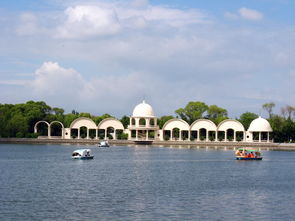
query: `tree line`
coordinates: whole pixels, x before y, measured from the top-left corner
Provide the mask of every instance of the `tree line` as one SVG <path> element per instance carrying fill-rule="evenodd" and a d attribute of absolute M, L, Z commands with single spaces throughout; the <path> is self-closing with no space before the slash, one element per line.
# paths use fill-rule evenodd
<path fill-rule="evenodd" d="M 51 107 L 42 101 L 29 101 L 21 104 L 0 104 L 0 137 L 34 138 L 39 135 L 34 134 L 34 127 L 37 122 L 43 120 L 48 122 L 57 121 L 61 122 L 65 127 L 69 127 L 74 120 L 80 117 L 86 117 L 91 119 L 98 125 L 102 120 L 113 116 L 107 113 L 100 116 L 96 116 L 85 112 L 80 113 L 73 109 L 71 113 L 66 114 L 63 108 Z M 262 105 L 262 107 L 268 114 L 268 119 L 273 129 L 273 137 L 275 142 L 291 142 L 295 141 L 295 107 L 289 106 L 283 107 L 280 114 L 274 114 L 273 111 L 275 104 L 271 102 Z M 222 121 L 228 118 L 228 111 L 225 109 L 216 105 L 207 105 L 206 103 L 198 101 L 191 101 L 186 106 L 175 111 L 176 117 L 184 120 L 190 124 L 199 119 L 208 119 L 212 121 L 217 125 Z M 251 122 L 259 116 L 256 113 L 246 112 L 236 119 L 242 123 L 246 130 L 247 130 Z M 175 117 L 171 115 L 159 117 L 158 120 L 158 124 L 161 129 L 167 121 Z M 119 119 L 126 129 L 129 124 L 129 117 L 126 115 Z M 53 126 L 53 134 L 55 129 L 59 130 Z"/>

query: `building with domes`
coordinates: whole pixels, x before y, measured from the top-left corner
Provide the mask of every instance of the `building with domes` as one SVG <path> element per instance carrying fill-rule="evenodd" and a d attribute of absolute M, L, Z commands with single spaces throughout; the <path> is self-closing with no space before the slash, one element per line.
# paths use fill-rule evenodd
<path fill-rule="evenodd" d="M 157 139 L 159 128 L 157 125 L 157 118 L 155 115 L 152 107 L 144 101 L 143 102 L 137 105 L 134 109 L 131 117 L 130 118 L 130 123 L 128 127 L 128 134 L 129 140 L 142 141 L 153 141 Z"/>
<path fill-rule="evenodd" d="M 190 125 L 185 121 L 177 118 L 172 119 L 166 122 L 161 130 L 157 123 L 157 118 L 151 105 L 144 101 L 134 107 L 128 127 L 124 128 L 123 124 L 118 120 L 114 118 L 109 118 L 102 120 L 98 125 L 91 119 L 83 117 L 74 120 L 71 124 L 69 128 L 65 128 L 61 122 L 55 121 L 49 123 L 45 121 L 40 121 L 35 124 L 34 132 L 37 133 L 39 124 L 44 124 L 49 129 L 46 138 L 73 139 L 90 139 L 105 140 L 109 139 L 114 140 L 121 139 L 121 134 L 128 134 L 128 141 L 141 142 L 166 141 L 180 141 L 203 142 L 273 142 L 272 138 L 272 129 L 269 123 L 266 119 L 260 117 L 252 121 L 247 131 L 239 121 L 231 119 L 227 119 L 221 122 L 217 125 L 209 119 L 198 119 Z M 53 125 L 59 125 L 61 136 L 58 137 L 52 136 L 51 131 Z"/>

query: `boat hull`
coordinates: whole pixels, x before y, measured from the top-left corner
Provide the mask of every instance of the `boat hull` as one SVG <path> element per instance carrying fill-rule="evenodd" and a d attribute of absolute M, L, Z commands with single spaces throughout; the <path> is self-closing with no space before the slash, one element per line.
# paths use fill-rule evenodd
<path fill-rule="evenodd" d="M 244 157 L 236 157 L 236 160 L 262 160 L 262 157 L 256 157 L 252 158 Z"/>
<path fill-rule="evenodd" d="M 76 159 L 85 160 L 89 160 L 94 159 L 94 156 L 86 156 L 88 157 L 84 156 L 86 157 L 72 157 L 72 159 Z"/>

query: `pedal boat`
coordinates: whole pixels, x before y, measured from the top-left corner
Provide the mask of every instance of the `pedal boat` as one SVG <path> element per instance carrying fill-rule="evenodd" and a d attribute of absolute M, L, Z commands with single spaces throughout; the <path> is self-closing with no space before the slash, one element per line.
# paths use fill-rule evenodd
<path fill-rule="evenodd" d="M 93 156 L 90 149 L 77 149 L 79 150 L 75 150 L 72 154 L 72 159 L 76 159 L 87 160 L 92 159 L 94 158 L 94 154 Z"/>
<path fill-rule="evenodd" d="M 256 149 L 244 148 L 239 148 L 235 153 L 236 160 L 262 160 L 263 158 L 260 151 Z"/>

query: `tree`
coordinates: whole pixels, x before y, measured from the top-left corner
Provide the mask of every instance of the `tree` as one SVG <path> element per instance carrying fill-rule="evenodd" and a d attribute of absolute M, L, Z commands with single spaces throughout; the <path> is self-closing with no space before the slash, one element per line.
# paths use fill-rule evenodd
<path fill-rule="evenodd" d="M 239 121 L 242 123 L 246 131 L 248 129 L 251 123 L 254 119 L 258 118 L 258 115 L 254 113 L 248 112 L 246 112 L 242 114 L 238 120 Z"/>
<path fill-rule="evenodd" d="M 130 122 L 130 118 L 128 116 L 124 115 L 120 120 L 124 127 L 125 128 L 127 128 Z"/>
<path fill-rule="evenodd" d="M 292 119 L 292 115 L 294 115 L 295 113 L 295 107 L 288 105 L 286 105 L 286 107 L 281 108 L 281 112 L 285 119 L 286 117 L 289 121 L 290 120 Z"/>
<path fill-rule="evenodd" d="M 158 119 L 158 125 L 160 129 L 162 129 L 165 123 L 169 120 L 174 118 L 174 117 L 170 115 L 168 116 L 163 116 Z"/>
<path fill-rule="evenodd" d="M 222 121 L 226 119 L 228 114 L 226 109 L 221 108 L 216 105 L 211 105 L 208 107 L 207 114 L 207 118 L 211 120 L 217 125 Z"/>
<path fill-rule="evenodd" d="M 111 118 L 112 116 L 109 114 L 103 114 L 103 115 L 95 117 L 94 116 L 94 120 L 97 125 L 103 120 L 107 118 Z"/>
<path fill-rule="evenodd" d="M 272 102 L 268 103 L 266 103 L 262 105 L 263 109 L 267 111 L 269 115 L 269 118 L 273 117 L 272 116 L 272 111 L 275 106 L 276 105 Z"/>
<path fill-rule="evenodd" d="M 194 122 L 196 120 L 202 118 L 203 114 L 208 110 L 208 106 L 205 103 L 197 101 L 198 102 L 192 102 L 192 101 L 188 103 L 185 108 L 180 108 L 174 112 L 181 118 L 190 124 Z"/>

